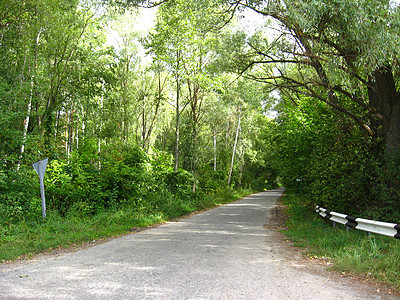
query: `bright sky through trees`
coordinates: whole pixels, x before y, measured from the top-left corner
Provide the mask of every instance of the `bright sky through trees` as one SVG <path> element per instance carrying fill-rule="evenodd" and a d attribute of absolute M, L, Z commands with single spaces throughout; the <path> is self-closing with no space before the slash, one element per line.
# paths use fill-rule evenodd
<path fill-rule="evenodd" d="M 152 8 L 140 8 L 136 11 L 130 12 L 126 12 L 124 17 L 125 21 L 122 21 L 122 26 L 129 30 L 138 32 L 143 35 L 147 34 L 154 26 L 158 7 Z M 273 34 L 273 30 L 265 27 L 266 18 L 260 14 L 246 8 L 244 11 L 238 12 L 238 29 L 244 31 L 248 36 L 253 34 L 259 30 L 266 30 L 271 34 Z M 113 46 L 114 48 L 118 50 L 122 42 L 120 36 L 115 28 L 110 28 L 107 36 L 109 45 Z M 150 62 L 150 59 L 146 58 L 145 50 L 139 46 L 139 52 L 143 62 Z"/>

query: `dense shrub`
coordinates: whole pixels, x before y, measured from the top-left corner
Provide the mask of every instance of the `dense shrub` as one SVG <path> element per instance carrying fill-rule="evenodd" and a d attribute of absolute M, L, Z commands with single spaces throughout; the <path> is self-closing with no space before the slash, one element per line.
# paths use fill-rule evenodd
<path fill-rule="evenodd" d="M 399 199 L 398 191 L 400 174 L 399 164 L 394 163 L 389 167 L 384 158 L 384 152 L 377 141 L 366 135 L 361 128 L 345 117 L 336 114 L 327 107 L 320 103 L 303 99 L 297 106 L 289 107 L 285 112 L 281 114 L 275 134 L 276 148 L 280 172 L 280 179 L 287 188 L 303 194 L 303 200 L 311 207 L 317 204 L 332 210 L 360 217 L 379 219 L 385 221 L 397 222 L 400 220 Z"/>
<path fill-rule="evenodd" d="M 50 159 L 46 169 L 45 178 L 46 206 L 48 211 L 53 211 L 61 216 L 90 217 L 104 210 L 112 210 L 124 207 L 130 207 L 136 211 L 157 212 L 177 216 L 196 209 L 194 202 L 195 197 L 192 190 L 193 180 L 192 174 L 183 170 L 173 171 L 172 162 L 172 157 L 168 154 L 156 150 L 153 156 L 148 155 L 137 145 L 108 145 L 99 156 L 95 144 L 88 140 L 79 152 L 73 152 L 68 161 L 60 159 Z M 39 179 L 32 166 L 22 166 L 19 171 L 4 168 L 0 169 L 0 209 L 1 219 L 10 222 L 18 222 L 26 219 L 41 220 L 41 204 L 39 184 Z"/>
<path fill-rule="evenodd" d="M 0 168 L 0 220 L 10 222 L 16 222 L 24 219 L 31 218 L 38 213 L 40 214 L 40 207 L 41 203 L 40 198 L 37 198 L 37 192 L 36 188 L 39 184 L 39 180 L 35 174 L 33 169 L 29 171 L 22 167 L 19 172 L 11 169 L 6 169 Z"/>

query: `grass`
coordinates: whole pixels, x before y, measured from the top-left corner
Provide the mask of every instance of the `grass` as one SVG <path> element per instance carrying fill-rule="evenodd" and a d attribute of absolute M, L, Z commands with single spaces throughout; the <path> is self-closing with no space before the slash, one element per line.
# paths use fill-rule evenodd
<path fill-rule="evenodd" d="M 138 215 L 127 210 L 120 210 L 115 212 L 104 212 L 92 218 L 85 218 L 73 217 L 63 218 L 56 214 L 50 212 L 47 219 L 42 222 L 27 222 L 23 221 L 9 226 L 7 232 L 1 235 L 0 257 L 3 262 L 16 259 L 24 255 L 37 253 L 54 248 L 75 246 L 90 241 L 125 233 L 134 227 L 145 227 L 163 221 L 161 216 L 153 215 Z"/>
<path fill-rule="evenodd" d="M 177 199 L 169 199 L 160 207 L 154 204 L 158 202 L 156 198 L 133 208 L 126 207 L 115 210 L 101 212 L 91 217 L 71 214 L 66 217 L 62 217 L 55 212 L 48 211 L 46 220 L 40 219 L 33 221 L 20 220 L 16 223 L 4 222 L 0 227 L 0 262 L 12 261 L 24 257 L 28 258 L 38 253 L 54 249 L 75 247 L 91 241 L 124 234 L 137 228 L 142 228 L 161 223 L 171 219 L 185 215 L 189 213 L 233 201 L 251 192 L 245 191 L 234 192 L 230 189 L 223 191 L 219 191 L 211 195 L 204 195 L 190 202 Z"/>
<path fill-rule="evenodd" d="M 289 192 L 284 202 L 288 209 L 289 214 L 288 229 L 284 232 L 290 239 L 294 241 L 296 246 L 305 247 L 309 256 L 323 258 L 327 258 L 332 261 L 332 269 L 343 272 L 360 275 L 380 281 L 400 291 L 400 240 L 388 237 L 373 234 L 370 236 L 365 232 L 360 231 L 353 229 L 347 231 L 344 226 L 338 225 L 334 228 L 331 221 L 327 221 L 314 212 L 308 207 L 300 202 L 299 198 Z"/>

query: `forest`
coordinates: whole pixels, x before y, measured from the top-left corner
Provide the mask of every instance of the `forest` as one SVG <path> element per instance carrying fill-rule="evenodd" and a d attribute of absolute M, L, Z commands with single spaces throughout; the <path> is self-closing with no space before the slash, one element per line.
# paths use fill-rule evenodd
<path fill-rule="evenodd" d="M 31 164 L 49 157 L 44 181 L 48 214 L 61 218 L 92 218 L 103 212 L 128 209 L 137 214 L 145 212 L 162 213 L 172 217 L 209 206 L 218 197 L 227 197 L 237 190 L 253 192 L 284 186 L 289 191 L 302 194 L 303 201 L 311 209 L 317 204 L 343 213 L 398 223 L 400 219 L 400 97 L 399 89 L 400 11 L 398 2 L 386 0 L 162 0 L 156 1 L 102 0 L 8 0 L 0 3 L 0 239 L 10 238 L 11 224 L 42 222 L 39 180 Z"/>

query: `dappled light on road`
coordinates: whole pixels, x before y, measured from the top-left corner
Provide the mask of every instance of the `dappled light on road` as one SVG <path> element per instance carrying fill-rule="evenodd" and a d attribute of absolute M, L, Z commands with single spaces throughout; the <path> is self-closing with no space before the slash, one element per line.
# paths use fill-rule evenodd
<path fill-rule="evenodd" d="M 312 299 L 317 295 L 322 299 L 366 299 L 366 295 L 358 292 L 342 283 L 335 282 L 325 277 L 306 272 L 301 264 L 289 261 L 281 252 L 283 248 L 276 239 L 274 232 L 265 228 L 269 211 L 284 190 L 274 190 L 253 195 L 230 204 L 172 222 L 167 223 L 162 226 L 122 237 L 97 246 L 67 255 L 3 270 L 0 276 L 0 286 L 2 293 L 8 297 L 36 298 L 117 299 L 186 299 L 190 298 L 213 299 Z"/>

